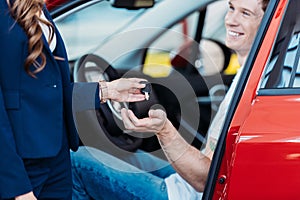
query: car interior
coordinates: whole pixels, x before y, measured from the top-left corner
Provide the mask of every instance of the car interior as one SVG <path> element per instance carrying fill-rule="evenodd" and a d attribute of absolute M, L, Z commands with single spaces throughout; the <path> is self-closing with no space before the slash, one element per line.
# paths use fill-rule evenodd
<path fill-rule="evenodd" d="M 69 54 L 69 58 L 70 68 L 73 74 L 72 78 L 76 82 L 97 82 L 100 78 L 108 81 L 116 79 L 120 77 L 138 77 L 145 78 L 152 84 L 152 90 L 149 101 L 131 103 L 121 103 L 110 101 L 105 104 L 101 104 L 100 109 L 95 111 L 94 110 L 84 111 L 76 114 L 76 119 L 82 145 L 86 145 L 109 151 L 112 153 L 130 151 L 134 151 L 138 148 L 150 152 L 160 149 L 157 139 L 153 134 L 134 133 L 126 132 L 122 125 L 120 114 L 120 109 L 123 107 L 132 109 L 139 118 L 147 116 L 148 110 L 153 107 L 159 107 L 165 110 L 169 119 L 185 138 L 197 148 L 201 148 L 202 144 L 206 142 L 206 133 L 211 121 L 231 82 L 235 74 L 229 74 L 225 72 L 230 64 L 233 53 L 223 43 L 216 39 L 212 38 L 208 38 L 202 35 L 205 27 L 205 21 L 207 13 L 207 9 L 205 8 L 196 12 L 194 16 L 197 20 L 195 35 L 181 44 L 178 48 L 170 50 L 169 54 L 171 66 L 171 71 L 168 76 L 160 77 L 152 77 L 151 75 L 143 73 L 143 66 L 140 71 L 134 70 L 129 71 L 121 69 L 118 69 L 98 54 L 92 53 L 84 53 L 78 57 L 74 55 L 85 51 L 85 49 L 77 48 L 73 45 L 84 43 L 86 41 L 79 38 L 73 42 L 68 42 L 69 37 L 65 38 L 66 45 L 70 44 L 69 49 L 73 49 Z M 147 56 L 151 53 L 151 47 L 144 49 L 144 59 L 142 65 L 145 64 Z M 133 6 L 122 4 L 122 1 L 115 1 L 114 7 Z M 55 23 L 59 25 L 67 24 L 69 19 L 62 14 L 63 23 Z M 53 17 L 60 15 L 61 10 L 54 10 Z M 70 30 L 60 26 L 62 35 Z M 77 7 L 76 1 L 73 1 L 71 7 Z M 81 19 L 79 15 L 75 15 L 76 18 Z M 148 3 L 146 7 L 152 7 Z M 81 32 L 80 28 L 75 31 Z M 91 12 L 84 12 L 88 14 Z M 162 81 L 164 85 L 160 84 Z"/>
<path fill-rule="evenodd" d="M 119 155 L 122 151 L 128 152 L 132 152 L 141 147 L 143 141 L 142 137 L 136 137 L 129 133 L 125 133 L 122 125 L 120 113 L 120 108 L 129 108 L 133 110 L 137 113 L 139 108 L 134 105 L 126 103 L 121 103 L 108 100 L 107 103 L 101 104 L 99 110 L 92 110 L 82 111 L 76 114 L 75 118 L 79 134 L 81 140 L 81 144 L 94 147 L 110 153 Z M 103 80 L 110 81 L 120 78 L 118 72 L 112 67 L 105 60 L 98 56 L 93 54 L 87 54 L 78 59 L 74 65 L 74 81 L 83 82 L 97 82 L 102 75 Z M 154 96 L 151 93 L 151 99 L 148 101 L 153 101 Z"/>

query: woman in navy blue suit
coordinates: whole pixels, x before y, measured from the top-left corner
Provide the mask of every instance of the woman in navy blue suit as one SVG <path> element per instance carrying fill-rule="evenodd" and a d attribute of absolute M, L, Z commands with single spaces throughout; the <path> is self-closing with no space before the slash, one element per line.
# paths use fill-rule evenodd
<path fill-rule="evenodd" d="M 119 79 L 111 82 L 87 83 L 73 84 L 70 79 L 69 67 L 63 42 L 45 7 L 43 0 L 0 0 L 0 43 L 2 51 L 0 58 L 0 141 L 1 145 L 0 156 L 0 199 L 71 199 L 72 184 L 69 149 L 78 150 L 78 138 L 73 119 L 72 108 L 83 109 L 94 109 L 107 99 L 112 99 L 118 101 L 141 101 L 145 99 L 144 95 L 134 88 L 142 88 L 146 86 L 140 83 L 141 79 Z"/>

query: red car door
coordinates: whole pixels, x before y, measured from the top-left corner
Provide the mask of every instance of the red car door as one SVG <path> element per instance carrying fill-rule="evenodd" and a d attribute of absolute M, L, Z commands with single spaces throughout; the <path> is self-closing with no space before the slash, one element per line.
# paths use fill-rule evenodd
<path fill-rule="evenodd" d="M 246 64 L 228 114 L 226 122 L 215 153 L 203 199 L 252 199 L 299 199 L 300 171 L 300 127 L 299 123 L 300 115 L 300 67 L 299 63 L 300 49 L 300 0 L 280 0 L 271 2 L 262 23 L 261 27 Z"/>

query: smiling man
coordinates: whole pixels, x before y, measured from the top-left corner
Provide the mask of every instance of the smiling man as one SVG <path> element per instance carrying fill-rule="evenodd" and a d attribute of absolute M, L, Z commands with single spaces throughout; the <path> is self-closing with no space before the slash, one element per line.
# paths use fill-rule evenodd
<path fill-rule="evenodd" d="M 247 1 L 239 0 L 229 0 L 229 9 L 225 18 L 225 24 L 227 32 L 226 39 L 226 45 L 237 53 L 239 62 L 241 66 L 243 65 L 245 60 L 247 57 L 253 42 L 255 36 L 259 26 L 268 2 L 263 0 L 251 0 Z"/>
<path fill-rule="evenodd" d="M 131 110 L 122 109 L 122 116 L 126 129 L 138 132 L 148 132 L 155 133 L 165 154 L 172 166 L 176 171 L 169 170 L 169 174 L 161 172 L 165 169 L 158 170 L 154 173 L 145 172 L 143 167 L 135 168 L 143 161 L 137 158 L 135 163 L 131 157 L 131 165 L 100 151 L 95 149 L 83 148 L 76 153 L 72 154 L 73 173 L 76 189 L 73 194 L 74 199 L 84 198 L 103 199 L 169 199 L 173 200 L 178 199 L 200 199 L 205 186 L 212 157 L 220 134 L 223 126 L 228 108 L 242 70 L 240 70 L 237 74 L 218 111 L 208 131 L 208 141 L 203 151 L 200 151 L 187 143 L 176 129 L 167 118 L 165 112 L 161 110 L 150 110 L 148 118 L 138 119 Z M 242 69 L 250 50 L 269 0 L 229 0 L 228 5 L 228 11 L 226 15 L 225 22 L 227 32 L 226 39 L 226 45 L 237 53 L 240 65 Z M 157 158 L 149 156 L 148 160 L 143 164 L 145 166 L 157 163 L 162 161 Z"/>
<path fill-rule="evenodd" d="M 205 155 L 208 155 L 211 159 L 224 122 L 227 109 L 239 78 L 245 61 L 249 53 L 258 29 L 267 6 L 270 0 L 229 0 L 228 5 L 228 11 L 225 18 L 225 26 L 227 32 L 225 42 L 228 47 L 235 51 L 238 57 L 238 60 L 241 67 L 236 75 L 230 88 L 221 104 L 217 114 L 215 118 L 210 126 L 208 133 L 208 144 L 205 149 Z"/>

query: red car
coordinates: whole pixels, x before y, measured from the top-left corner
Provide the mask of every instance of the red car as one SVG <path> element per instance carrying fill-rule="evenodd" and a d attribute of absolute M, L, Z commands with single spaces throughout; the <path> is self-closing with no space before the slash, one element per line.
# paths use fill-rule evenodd
<path fill-rule="evenodd" d="M 208 180 L 203 199 L 257 200 L 278 199 L 299 199 L 300 193 L 299 189 L 300 181 L 300 127 L 299 123 L 300 115 L 300 67 L 299 63 L 300 53 L 300 0 L 272 0 L 267 10 L 246 64 L 233 100 L 230 107 L 227 117 L 212 163 Z"/>
<path fill-rule="evenodd" d="M 61 6 L 62 5 L 67 2 L 71 0 L 46 0 L 47 9 L 50 11 Z"/>
<path fill-rule="evenodd" d="M 300 128 L 298 120 L 300 119 L 300 68 L 299 64 L 300 48 L 300 0 L 271 0 L 245 65 L 229 110 L 225 124 L 214 155 L 203 199 L 248 200 L 270 200 L 285 199 L 289 200 L 300 199 L 300 192 L 298 188 L 300 184 Z M 48 0 L 48 8 L 52 9 L 51 5 L 56 5 L 65 0 Z M 213 0 L 207 0 L 207 4 L 213 2 Z"/>

